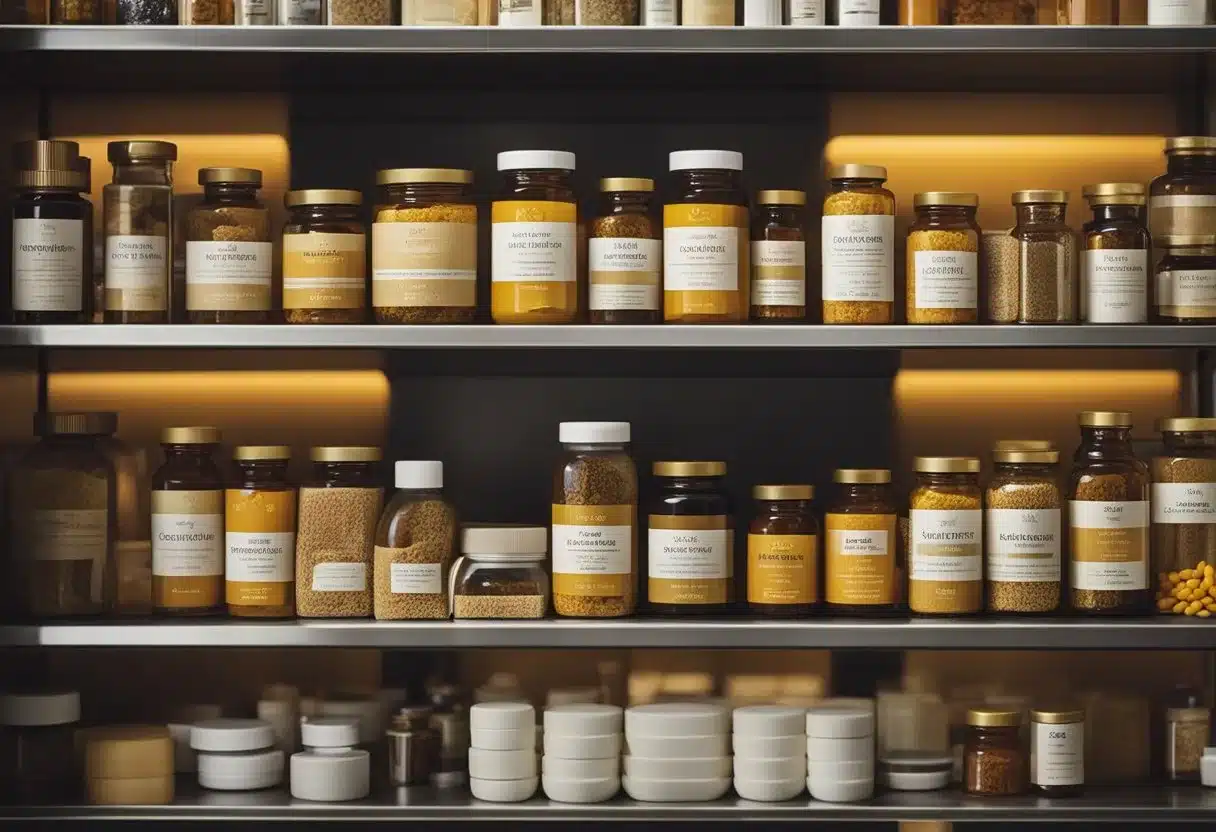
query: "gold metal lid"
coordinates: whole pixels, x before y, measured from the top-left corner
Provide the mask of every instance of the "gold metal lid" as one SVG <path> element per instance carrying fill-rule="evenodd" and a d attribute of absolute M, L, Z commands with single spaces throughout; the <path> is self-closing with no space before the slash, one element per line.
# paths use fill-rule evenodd
<path fill-rule="evenodd" d="M 78 192 L 88 191 L 90 186 L 88 175 L 82 171 L 76 170 L 20 170 L 15 173 L 15 187 L 35 189 L 43 188 L 72 190 Z"/>
<path fill-rule="evenodd" d="M 1121 196 L 1144 196 L 1146 192 L 1146 187 L 1142 183 L 1120 182 L 1113 183 L 1101 183 L 1082 186 L 1082 198 L 1090 199 L 1098 197 Z"/>
<path fill-rule="evenodd" d="M 1080 427 L 1118 427 L 1129 428 L 1133 425 L 1131 412 L 1122 411 L 1082 411 L 1078 417 Z"/>
<path fill-rule="evenodd" d="M 887 169 L 882 166 L 863 164 L 842 164 L 829 167 L 827 175 L 829 180 L 844 179 L 870 179 L 883 181 L 887 180 Z"/>
<path fill-rule="evenodd" d="M 925 473 L 980 473 L 980 461 L 973 457 L 916 457 L 914 461 L 915 471 Z"/>
<path fill-rule="evenodd" d="M 251 184 L 260 188 L 263 180 L 262 171 L 255 169 L 236 167 L 210 167 L 198 169 L 198 181 L 199 185 L 216 184 Z"/>
<path fill-rule="evenodd" d="M 1063 190 L 1041 189 L 1015 191 L 1012 195 L 1012 204 L 1016 205 L 1023 204 L 1046 203 L 1067 203 L 1069 198 L 1068 192 Z"/>
<path fill-rule="evenodd" d="M 113 412 L 47 412 L 34 415 L 34 431 L 37 436 L 66 435 L 81 435 L 100 436 L 111 435 L 117 431 L 117 414 Z"/>
<path fill-rule="evenodd" d="M 1169 155 L 1198 154 L 1202 155 L 1211 154 L 1216 154 L 1216 136 L 1181 136 L 1167 138 L 1165 144 L 1165 153 Z"/>
<path fill-rule="evenodd" d="M 886 484 L 891 482 L 891 471 L 887 469 L 836 469 L 833 476 L 834 482 L 844 484 Z"/>
<path fill-rule="evenodd" d="M 791 205 L 800 206 L 806 204 L 806 192 L 799 190 L 778 190 L 762 190 L 757 193 L 756 204 L 775 205 Z"/>
<path fill-rule="evenodd" d="M 979 199 L 978 194 L 966 192 L 922 192 L 914 195 L 914 207 L 929 206 L 947 206 L 978 207 Z"/>
<path fill-rule="evenodd" d="M 461 169 L 431 168 L 396 168 L 377 171 L 376 178 L 376 185 L 428 183 L 471 184 L 473 180 L 473 171 Z"/>
<path fill-rule="evenodd" d="M 1064 709 L 1060 710 L 1048 709 L 1034 709 L 1030 711 L 1031 722 L 1043 724 L 1070 724 L 1084 721 L 1084 711 L 1079 709 Z"/>
<path fill-rule="evenodd" d="M 968 725 L 980 727 L 1019 727 L 1022 723 L 1022 712 L 996 708 L 976 708 L 967 710 L 966 721 Z"/>
<path fill-rule="evenodd" d="M 233 459 L 238 460 L 250 461 L 263 460 L 289 460 L 291 456 L 291 450 L 289 446 L 277 445 L 262 445 L 258 446 L 239 446 L 233 449 Z"/>
<path fill-rule="evenodd" d="M 993 448 L 993 452 L 1004 451 L 1045 451 L 1054 450 L 1054 444 L 1049 440 L 1015 439 L 1003 439 L 995 442 Z"/>
<path fill-rule="evenodd" d="M 810 485 L 758 485 L 753 487 L 752 493 L 754 498 L 761 500 L 812 500 L 814 496 L 814 488 Z"/>
<path fill-rule="evenodd" d="M 175 161 L 178 157 L 178 148 L 174 143 L 156 140 L 130 140 L 109 142 L 107 146 L 107 158 L 112 163 L 126 163 L 137 160 L 164 161 Z"/>
<path fill-rule="evenodd" d="M 1157 422 L 1156 429 L 1160 432 L 1169 432 L 1184 433 L 1216 431 L 1216 418 L 1200 417 L 1175 417 L 1162 419 Z"/>
<path fill-rule="evenodd" d="M 162 430 L 160 441 L 164 444 L 218 444 L 221 440 L 221 433 L 218 428 L 209 426 L 193 426 L 189 427 L 170 427 Z"/>
<path fill-rule="evenodd" d="M 380 448 L 372 446 L 318 446 L 310 449 L 310 459 L 315 462 L 375 462 L 382 460 L 382 452 Z"/>
<path fill-rule="evenodd" d="M 668 477 L 709 477 L 725 475 L 727 468 L 725 462 L 717 461 L 658 461 L 653 463 L 652 471 L 655 476 Z"/>
<path fill-rule="evenodd" d="M 33 140 L 14 144 L 12 151 L 12 165 L 15 170 L 73 170 L 80 153 L 79 143 L 73 141 L 61 140 Z"/>
<path fill-rule="evenodd" d="M 599 188 L 601 192 L 623 191 L 628 192 L 651 192 L 655 190 L 655 180 L 648 178 L 626 177 L 609 177 L 600 179 Z"/>
<path fill-rule="evenodd" d="M 363 196 L 360 191 L 347 189 L 301 189 L 287 192 L 284 197 L 284 203 L 287 208 L 303 205 L 340 205 L 357 206 L 362 204 Z"/>
<path fill-rule="evenodd" d="M 1059 462 L 1060 453 L 1056 450 L 1030 450 L 1026 449 L 1020 450 L 998 450 L 993 451 L 992 457 L 995 463 L 1022 463 L 1055 464 Z"/>

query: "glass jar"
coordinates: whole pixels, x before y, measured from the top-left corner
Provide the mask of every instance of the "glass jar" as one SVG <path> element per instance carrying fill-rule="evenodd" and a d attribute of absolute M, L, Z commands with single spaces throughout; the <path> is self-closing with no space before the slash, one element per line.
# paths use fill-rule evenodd
<path fill-rule="evenodd" d="M 606 178 L 600 180 L 601 199 L 598 214 L 591 222 L 589 233 L 589 319 L 591 324 L 652 324 L 661 322 L 660 299 L 662 256 L 661 230 L 654 202 L 654 180 L 645 178 Z"/>
<path fill-rule="evenodd" d="M 478 26 L 478 0 L 404 0 L 402 7 L 402 26 Z"/>
<path fill-rule="evenodd" d="M 1077 280 L 1077 238 L 1065 221 L 1068 193 L 1061 190 L 1025 190 L 1013 193 L 1012 202 L 1016 208 L 1017 224 L 1012 233 L 1019 243 L 1019 323 L 1076 322 Z"/>
<path fill-rule="evenodd" d="M 296 489 L 287 481 L 287 467 L 290 462 L 291 450 L 288 446 L 237 446 L 233 453 L 237 475 L 233 487 L 226 490 L 225 509 L 225 582 L 228 613 L 234 617 L 285 618 L 294 616 L 294 580 L 296 513 Z"/>
<path fill-rule="evenodd" d="M 731 501 L 725 486 L 726 463 L 716 461 L 663 461 L 653 463 L 653 475 L 660 478 L 659 489 L 648 516 L 648 597 L 650 609 L 659 614 L 679 615 L 724 613 L 734 600 L 734 523 Z"/>
<path fill-rule="evenodd" d="M 1155 310 L 1157 318 L 1165 322 L 1182 323 L 1212 323 L 1216 318 L 1216 234 L 1200 245 L 1178 245 L 1177 238 L 1163 237 L 1157 242 L 1165 248 L 1165 254 L 1158 264 L 1156 275 Z"/>
<path fill-rule="evenodd" d="M 1185 707 L 1174 707 L 1166 709 L 1165 766 L 1166 775 L 1170 781 L 1195 782 L 1200 779 L 1200 763 L 1205 749 L 1210 743 L 1210 709 L 1196 704 Z"/>
<path fill-rule="evenodd" d="M 1071 520 L 1069 538 L 1070 548 L 1072 607 L 1086 613 L 1145 614 L 1149 607 L 1149 474 L 1147 465 L 1135 456 L 1131 439 L 1131 413 L 1089 410 L 1079 415 L 1082 438 L 1076 451 L 1069 486 Z"/>
<path fill-rule="evenodd" d="M 204 187 L 203 200 L 188 213 L 186 252 L 186 305 L 188 322 L 199 324 L 262 324 L 271 322 L 273 297 L 273 246 L 271 242 L 269 211 L 256 195 L 263 182 L 261 171 L 247 168 L 201 168 L 198 174 L 198 183 Z"/>
<path fill-rule="evenodd" d="M 151 480 L 152 578 L 153 606 L 155 613 L 170 615 L 205 615 L 219 612 L 224 608 L 225 526 L 224 477 L 214 459 L 221 437 L 218 429 L 211 427 L 175 427 L 162 430 L 161 441 L 165 459 Z"/>
<path fill-rule="evenodd" d="M 1216 607 L 1216 534 L 1216 418 L 1171 418 L 1157 423 L 1165 444 L 1165 455 L 1153 458 L 1151 465 L 1152 479 L 1151 504 L 1152 511 L 1151 544 L 1153 567 L 1159 581 L 1156 601 L 1159 612 L 1196 615 L 1207 618 Z"/>
<path fill-rule="evenodd" d="M 461 531 L 462 556 L 453 564 L 450 582 L 453 615 L 457 619 L 539 619 L 544 617 L 548 607 L 549 579 L 545 569 L 548 530 L 544 527 L 465 525 Z"/>
<path fill-rule="evenodd" d="M 179 0 L 179 19 L 180 25 L 233 25 L 235 18 L 234 0 Z"/>
<path fill-rule="evenodd" d="M 578 209 L 572 182 L 576 155 L 567 151 L 526 150 L 499 152 L 496 162 L 502 178 L 499 193 L 492 205 L 491 311 L 495 324 L 562 324 L 575 322 L 579 313 L 578 250 Z"/>
<path fill-rule="evenodd" d="M 978 478 L 980 464 L 978 459 L 970 457 L 916 457 L 916 485 L 910 496 L 909 607 L 913 613 L 931 615 L 966 615 L 981 612 L 983 605 L 983 550 L 981 494 Z"/>
<path fill-rule="evenodd" d="M 756 210 L 751 229 L 751 298 L 750 315 L 753 320 L 801 320 L 806 316 L 806 250 L 804 224 L 805 192 L 793 190 L 767 190 L 758 192 Z"/>
<path fill-rule="evenodd" d="M 359 190 L 292 190 L 284 196 L 288 217 L 282 233 L 283 310 L 286 324 L 356 324 L 365 322 L 367 315 L 366 280 L 366 236 L 360 213 L 363 198 Z"/>
<path fill-rule="evenodd" d="M 1055 611 L 1061 603 L 1061 514 L 1062 498 L 1058 477 L 1059 452 L 1055 450 L 999 446 L 993 452 L 994 472 L 986 491 L 986 607 L 989 612 L 1042 614 Z"/>
<path fill-rule="evenodd" d="M 373 614 L 373 579 L 374 548 L 383 497 L 379 467 L 381 452 L 378 447 L 313 447 L 310 452 L 312 472 L 299 491 L 299 520 L 296 545 L 296 611 L 300 617 L 331 618 L 367 618 Z"/>
<path fill-rule="evenodd" d="M 736 0 L 680 0 L 679 7 L 680 26 L 734 26 L 736 21 Z"/>
<path fill-rule="evenodd" d="M 173 165 L 177 157 L 177 145 L 161 141 L 119 141 L 108 143 L 108 158 L 113 166 L 113 181 L 103 188 L 105 243 L 104 258 L 105 302 L 104 319 L 106 323 L 169 323 L 169 303 L 173 257 Z"/>
<path fill-rule="evenodd" d="M 916 194 L 913 201 L 917 217 L 909 230 L 906 249 L 906 286 L 907 320 L 909 324 L 954 324 L 975 323 L 978 319 L 978 256 L 981 231 L 975 219 L 979 195 L 972 193 L 928 192 Z"/>
<path fill-rule="evenodd" d="M 1085 778 L 1085 712 L 1081 710 L 1051 710 L 1041 709 L 1030 711 L 1031 724 L 1030 783 L 1034 791 L 1048 797 L 1074 796 L 1082 792 Z"/>
<path fill-rule="evenodd" d="M 393 715 L 391 725 L 386 735 L 388 743 L 390 780 L 392 785 L 398 787 L 427 785 L 438 761 L 439 737 L 431 726 L 433 711 L 428 707 L 417 706 L 403 708 Z"/>
<path fill-rule="evenodd" d="M 331 26 L 389 26 L 394 24 L 394 3 L 390 0 L 325 0 L 325 23 Z"/>
<path fill-rule="evenodd" d="M 1094 212 L 1094 218 L 1083 226 L 1084 247 L 1081 268 L 1080 308 L 1082 322 L 1114 324 L 1147 322 L 1148 310 L 1148 277 L 1150 236 L 1144 222 L 1145 188 L 1140 183 L 1106 183 L 1084 186 L 1082 193 Z"/>
<path fill-rule="evenodd" d="M 630 426 L 628 422 L 562 422 L 558 428 L 562 451 L 554 471 L 552 512 L 553 592 L 554 608 L 559 617 L 610 618 L 630 615 L 636 610 L 637 580 L 637 524 L 638 488 L 636 468 L 629 452 Z"/>
<path fill-rule="evenodd" d="M 833 166 L 828 172 L 830 187 L 824 201 L 822 223 L 822 281 L 823 319 L 825 324 L 891 324 L 894 319 L 894 194 L 883 186 L 888 174 L 884 166 L 846 164 Z"/>
<path fill-rule="evenodd" d="M 24 615 L 40 618 L 93 615 L 109 611 L 114 603 L 112 549 L 117 532 L 115 472 L 99 445 L 102 439 L 115 433 L 118 417 L 112 413 L 36 413 L 34 430 L 41 440 L 24 454 L 9 475 L 11 551 L 22 554 L 14 563 L 18 606 Z"/>
<path fill-rule="evenodd" d="M 980 253 L 987 297 L 987 319 L 989 323 L 1006 324 L 1017 323 L 1021 311 L 1020 242 L 1012 234 L 1012 230 L 983 231 Z"/>
<path fill-rule="evenodd" d="M 749 610 L 756 614 L 775 617 L 798 617 L 808 615 L 820 604 L 818 549 L 819 524 L 812 511 L 813 487 L 809 485 L 758 485 L 753 488 L 756 510 L 750 525 L 747 543 L 747 594 Z"/>
<path fill-rule="evenodd" d="M 1167 171 L 1152 181 L 1149 190 L 1149 227 L 1154 240 L 1159 243 L 1162 238 L 1175 238 L 1175 245 L 1195 245 L 1216 237 L 1216 136 L 1183 136 L 1166 139 L 1165 146 Z"/>
<path fill-rule="evenodd" d="M 671 187 L 669 199 L 664 206 L 664 321 L 671 323 L 737 323 L 747 321 L 749 297 L 749 245 L 748 199 L 742 185 L 743 156 L 736 151 L 687 150 L 670 152 Z"/>
<path fill-rule="evenodd" d="M 0 693 L 0 795 L 10 802 L 28 805 L 45 802 L 62 802 L 70 800 L 78 784 L 71 760 L 76 759 L 75 736 L 80 718 L 80 695 L 74 691 L 51 693 Z"/>
<path fill-rule="evenodd" d="M 443 493 L 443 464 L 439 461 L 418 461 L 402 460 L 395 463 L 395 485 L 398 490 L 385 507 L 377 527 L 374 555 L 374 615 L 377 620 L 448 619 L 450 612 L 447 583 L 456 545 L 457 519 L 455 508 Z"/>
<path fill-rule="evenodd" d="M 94 303 L 92 287 L 93 265 L 93 206 L 82 194 L 89 190 L 89 179 L 83 172 L 78 143 L 44 140 L 19 143 L 13 147 L 13 158 L 15 195 L 12 202 L 12 301 L 15 324 L 80 324 L 92 322 Z"/>
<path fill-rule="evenodd" d="M 898 23 L 902 26 L 927 26 L 950 25 L 951 10 L 948 0 L 899 0 Z"/>
<path fill-rule="evenodd" d="M 949 0 L 950 12 L 949 24 L 957 25 L 1035 25 L 1038 21 L 1038 5 L 1032 0 Z"/>
<path fill-rule="evenodd" d="M 459 169 L 390 169 L 377 172 L 378 195 L 372 232 L 373 303 L 377 323 L 465 323 L 474 320 L 477 304 L 477 208 L 472 192 L 473 172 Z"/>
<path fill-rule="evenodd" d="M 963 788 L 966 793 L 983 796 L 1006 796 L 1022 794 L 1027 790 L 1027 757 L 1021 733 L 1023 714 L 1017 711 L 981 708 L 967 710 L 964 738 L 964 765 Z"/>
<path fill-rule="evenodd" d="M 609 2 L 596 2 L 596 0 L 575 0 L 574 9 L 574 24 L 584 26 L 638 26 L 639 16 L 639 0 L 609 0 Z"/>
<path fill-rule="evenodd" d="M 48 10 L 46 0 L 0 0 L 0 24 L 9 25 L 46 25 L 48 21 Z"/>
<path fill-rule="evenodd" d="M 830 612 L 846 615 L 888 615 L 898 610 L 901 591 L 897 584 L 898 521 L 891 483 L 891 471 L 884 469 L 836 469 L 833 479 L 840 487 L 825 516 L 825 606 Z"/>
<path fill-rule="evenodd" d="M 55 25 L 102 25 L 106 22 L 104 18 L 104 5 L 102 0 L 50 0 L 50 24 Z"/>

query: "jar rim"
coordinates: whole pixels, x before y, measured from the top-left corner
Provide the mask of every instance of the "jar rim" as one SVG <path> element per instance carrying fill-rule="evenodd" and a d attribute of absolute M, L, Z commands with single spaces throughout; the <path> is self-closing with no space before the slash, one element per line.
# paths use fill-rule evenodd
<path fill-rule="evenodd" d="M 1022 722 L 1022 715 L 1020 711 L 997 708 L 975 708 L 967 710 L 966 717 L 966 724 L 977 727 L 1020 727 Z"/>
<path fill-rule="evenodd" d="M 827 173 L 828 180 L 851 179 L 868 179 L 885 182 L 888 176 L 887 168 L 883 166 L 866 164 L 845 163 L 829 166 Z"/>
<path fill-rule="evenodd" d="M 121 164 L 139 161 L 176 161 L 178 157 L 178 149 L 176 144 L 160 140 L 127 140 L 109 142 L 107 146 L 107 154 L 109 162 Z"/>
<path fill-rule="evenodd" d="M 465 169 L 431 168 L 395 168 L 378 170 L 376 176 L 376 185 L 413 184 L 473 184 L 473 172 Z"/>
<path fill-rule="evenodd" d="M 1050 189 L 1031 189 L 1017 191 L 1012 194 L 1012 205 L 1051 203 L 1052 204 L 1066 204 L 1069 199 L 1069 194 L 1066 190 Z"/>
<path fill-rule="evenodd" d="M 1055 450 L 993 450 L 993 460 L 997 463 L 1026 463 L 1055 464 L 1059 463 L 1060 453 Z"/>
<path fill-rule="evenodd" d="M 759 500 L 812 500 L 814 496 L 814 487 L 810 485 L 755 485 L 752 491 L 753 497 Z"/>
<path fill-rule="evenodd" d="M 41 412 L 34 415 L 34 433 L 40 437 L 73 435 L 80 436 L 101 436 L 114 434 L 117 429 L 117 412 Z"/>
<path fill-rule="evenodd" d="M 978 458 L 972 457 L 955 457 L 944 456 L 940 457 L 916 457 L 914 461 L 915 470 L 920 473 L 955 473 L 978 474 L 980 470 L 980 462 Z"/>
<path fill-rule="evenodd" d="M 664 477 L 713 477 L 725 475 L 727 470 L 726 463 L 721 461 L 655 461 L 652 467 L 652 472 L 655 476 Z"/>
<path fill-rule="evenodd" d="M 1132 414 L 1126 411 L 1082 411 L 1078 417 L 1080 427 L 1108 427 L 1129 428 L 1133 427 Z"/>
<path fill-rule="evenodd" d="M 1085 715 L 1083 710 L 1076 709 L 1053 710 L 1049 709 L 1035 709 L 1030 711 L 1031 721 L 1042 724 L 1066 724 L 1082 722 Z"/>
<path fill-rule="evenodd" d="M 652 178 L 634 177 L 609 177 L 600 179 L 599 186 L 600 192 L 653 192 L 655 188 L 655 182 Z"/>
<path fill-rule="evenodd" d="M 841 484 L 887 484 L 891 482 L 891 471 L 887 469 L 836 469 L 833 476 L 834 482 Z"/>
<path fill-rule="evenodd" d="M 806 204 L 807 196 L 805 192 L 800 190 L 789 190 L 776 189 L 772 190 L 762 190 L 757 193 L 756 201 L 757 205 L 782 205 L 801 206 Z"/>
<path fill-rule="evenodd" d="M 238 446 L 233 449 L 233 459 L 239 461 L 285 461 L 291 458 L 291 447 L 283 445 L 251 445 L 249 446 Z"/>
<path fill-rule="evenodd" d="M 218 428 L 211 426 L 181 426 L 162 429 L 160 440 L 161 444 L 218 444 L 221 440 L 221 433 Z"/>
<path fill-rule="evenodd" d="M 302 189 L 287 192 L 284 197 L 284 205 L 288 208 L 303 206 L 321 205 L 359 206 L 363 201 L 363 196 L 360 191 L 349 189 Z"/>
<path fill-rule="evenodd" d="M 935 206 L 950 207 L 969 207 L 974 208 L 978 207 L 979 201 L 978 194 L 967 192 L 922 192 L 914 195 L 914 208 Z"/>
<path fill-rule="evenodd" d="M 382 452 L 380 448 L 375 446 L 315 446 L 310 449 L 310 460 L 314 462 L 375 462 L 382 460 Z"/>
<path fill-rule="evenodd" d="M 263 172 L 257 169 L 236 167 L 208 167 L 198 169 L 198 184 L 205 186 L 211 184 L 236 184 L 251 185 L 260 188 L 263 182 Z"/>
<path fill-rule="evenodd" d="M 1166 138 L 1164 151 L 1166 155 L 1177 155 L 1190 154 L 1205 155 L 1216 154 L 1216 136 L 1180 136 Z"/>
<path fill-rule="evenodd" d="M 1182 433 L 1196 433 L 1216 431 L 1216 418 L 1206 417 L 1174 417 L 1159 420 L 1156 427 L 1159 432 Z"/>

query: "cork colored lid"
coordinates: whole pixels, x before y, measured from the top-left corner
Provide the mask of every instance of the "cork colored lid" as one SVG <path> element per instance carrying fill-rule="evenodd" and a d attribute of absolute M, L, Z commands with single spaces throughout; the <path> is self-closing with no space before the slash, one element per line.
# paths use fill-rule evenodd
<path fill-rule="evenodd" d="M 286 208 L 307 205 L 334 205 L 357 206 L 362 204 L 363 196 L 360 191 L 347 189 L 305 189 L 289 191 L 283 199 Z"/>
<path fill-rule="evenodd" d="M 664 477 L 712 477 L 725 475 L 727 467 L 725 462 L 717 461 L 659 461 L 653 463 L 652 471 L 655 476 Z"/>

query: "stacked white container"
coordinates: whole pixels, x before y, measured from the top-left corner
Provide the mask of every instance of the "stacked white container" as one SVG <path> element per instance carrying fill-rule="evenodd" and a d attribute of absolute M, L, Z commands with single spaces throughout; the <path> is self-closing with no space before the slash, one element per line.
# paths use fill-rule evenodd
<path fill-rule="evenodd" d="M 626 793 L 635 800 L 653 802 L 711 801 L 720 798 L 729 790 L 731 783 L 730 735 L 731 727 L 731 712 L 723 706 L 707 703 L 660 703 L 629 708 L 625 713 L 625 733 L 626 753 L 623 759 L 622 785 Z"/>
<path fill-rule="evenodd" d="M 474 798 L 495 802 L 519 802 L 531 798 L 537 789 L 536 724 L 535 709 L 527 702 L 508 701 L 479 703 L 470 708 L 469 785 Z"/>
<path fill-rule="evenodd" d="M 734 787 L 739 796 L 745 799 L 766 802 L 790 800 L 802 793 L 807 779 L 807 763 L 805 733 L 806 709 L 772 705 L 759 705 L 738 708 L 733 712 Z"/>
<path fill-rule="evenodd" d="M 300 723 L 301 740 L 306 750 L 292 755 L 290 765 L 290 786 L 292 796 L 299 799 L 323 802 L 337 802 L 355 800 L 367 797 L 370 792 L 370 752 L 354 748 L 359 742 L 359 722 L 355 719 L 330 717 L 313 719 L 303 718 Z"/>
<path fill-rule="evenodd" d="M 622 709 L 616 706 L 597 704 L 573 704 L 548 708 L 544 714 L 544 756 L 542 760 L 542 784 L 545 794 L 552 800 L 568 803 L 596 803 L 611 799 L 620 788 L 620 755 L 622 743 Z"/>
<path fill-rule="evenodd" d="M 807 784 L 812 797 L 818 800 L 832 802 L 854 802 L 867 799 L 873 795 L 875 772 L 875 714 L 873 703 L 855 701 L 828 701 L 807 711 L 806 722 L 808 764 L 809 772 Z"/>
<path fill-rule="evenodd" d="M 278 786 L 283 778 L 285 757 L 282 751 L 274 747 L 275 735 L 272 726 L 265 721 L 253 719 L 226 719 L 222 718 L 198 722 L 193 725 L 190 736 L 191 748 L 197 752 L 198 783 L 205 789 L 232 791 L 258 790 Z"/>

